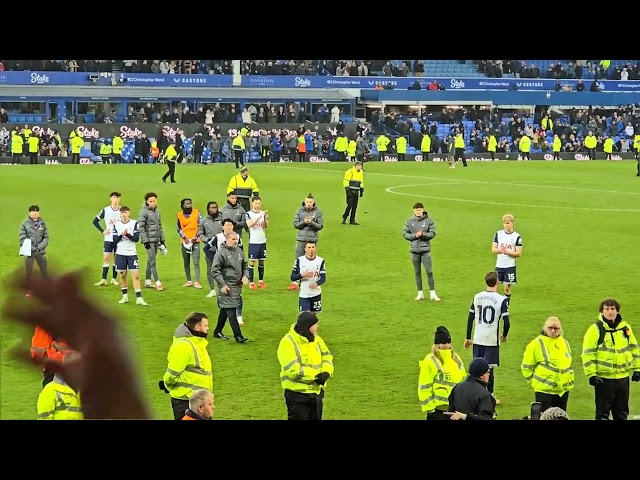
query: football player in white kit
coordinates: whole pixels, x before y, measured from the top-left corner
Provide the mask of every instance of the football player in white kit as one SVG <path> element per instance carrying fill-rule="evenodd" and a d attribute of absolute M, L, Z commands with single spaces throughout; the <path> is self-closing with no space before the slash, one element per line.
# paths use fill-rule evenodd
<path fill-rule="evenodd" d="M 94 286 L 104 286 L 108 285 L 107 277 L 108 277 L 110 263 L 113 261 L 112 271 L 113 275 L 111 282 L 112 285 L 119 285 L 114 257 L 114 253 L 116 248 L 114 241 L 115 232 L 114 227 L 116 223 L 120 220 L 120 205 L 121 193 L 113 191 L 110 195 L 110 205 L 102 209 L 96 216 L 93 221 L 93 225 L 104 236 L 103 249 L 103 254 L 102 275 L 101 280 Z M 105 225 L 104 229 L 100 224 L 100 220 L 105 220 Z"/>
<path fill-rule="evenodd" d="M 120 272 L 120 284 L 123 296 L 119 303 L 122 304 L 128 303 L 127 272 L 131 272 L 136 298 L 136 305 L 148 305 L 142 298 L 140 277 L 139 272 L 139 260 L 137 255 L 136 244 L 139 240 L 139 229 L 136 221 L 130 218 L 130 208 L 122 206 L 121 209 L 121 218 L 115 225 L 115 229 L 116 235 L 114 240 L 116 244 L 115 258 L 117 271 Z"/>
<path fill-rule="evenodd" d="M 316 244 L 313 242 L 307 242 L 305 246 L 305 255 L 297 258 L 294 264 L 290 279 L 293 282 L 300 280 L 299 301 L 299 311 L 302 312 L 306 311 L 318 314 L 322 311 L 322 301 L 321 296 L 322 292 L 321 285 L 325 284 L 326 278 L 325 263 L 324 259 L 316 254 Z"/>
<path fill-rule="evenodd" d="M 467 332 L 465 343 L 465 348 L 469 348 L 473 345 L 473 358 L 484 358 L 489 365 L 489 380 L 487 384 L 487 388 L 494 398 L 497 404 L 501 403 L 494 396 L 494 369 L 499 366 L 500 362 L 499 350 L 500 344 L 506 342 L 510 328 L 509 307 L 508 298 L 498 293 L 498 272 L 492 271 L 485 275 L 486 290 L 475 295 L 471 304 L 468 317 Z M 500 319 L 504 323 L 500 334 Z"/>
<path fill-rule="evenodd" d="M 495 270 L 498 274 L 498 278 L 499 282 L 504 284 L 504 294 L 510 302 L 511 297 L 512 285 L 517 284 L 516 263 L 516 259 L 522 255 L 522 238 L 519 233 L 514 230 L 514 217 L 510 214 L 506 214 L 502 217 L 503 229 L 495 233 L 492 245 L 492 253 L 497 254 Z"/>
<path fill-rule="evenodd" d="M 248 252 L 249 274 L 249 288 L 255 291 L 258 287 L 254 281 L 254 269 L 256 262 L 258 262 L 259 284 L 260 288 L 266 289 L 267 287 L 264 281 L 265 260 L 267 259 L 266 230 L 268 227 L 268 210 L 261 211 L 261 197 L 255 196 L 252 200 L 251 210 L 246 213 L 246 223 L 249 230 L 249 245 Z"/>

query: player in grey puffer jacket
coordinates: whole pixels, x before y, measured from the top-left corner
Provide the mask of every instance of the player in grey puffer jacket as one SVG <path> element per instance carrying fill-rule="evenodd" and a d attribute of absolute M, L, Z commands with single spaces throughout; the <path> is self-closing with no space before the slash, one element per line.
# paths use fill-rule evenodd
<path fill-rule="evenodd" d="M 150 192 L 145 195 L 145 201 L 142 206 L 137 222 L 140 234 L 140 243 L 144 245 L 148 256 L 146 267 L 145 287 L 153 288 L 152 280 L 155 281 L 155 287 L 159 290 L 164 290 L 157 271 L 156 261 L 157 251 L 166 249 L 165 239 L 160 211 L 157 206 L 157 194 Z"/>
<path fill-rule="evenodd" d="M 435 224 L 424 209 L 423 203 L 415 203 L 413 207 L 414 216 L 406 221 L 403 232 L 403 237 L 410 242 L 410 249 L 418 294 L 415 300 L 424 300 L 421 271 L 423 265 L 427 274 L 427 279 L 430 291 L 430 299 L 439 303 L 440 299 L 436 294 L 431 255 L 431 241 L 436 235 Z"/>

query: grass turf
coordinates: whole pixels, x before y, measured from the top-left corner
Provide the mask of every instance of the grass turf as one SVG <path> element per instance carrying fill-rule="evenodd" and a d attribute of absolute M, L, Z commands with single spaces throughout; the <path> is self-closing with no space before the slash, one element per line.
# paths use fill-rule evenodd
<path fill-rule="evenodd" d="M 365 194 L 357 214 L 361 226 L 340 225 L 345 200 L 341 182 L 347 164 L 296 164 L 250 165 L 270 218 L 266 274 L 267 290 L 245 291 L 245 335 L 251 340 L 245 345 L 211 339 L 209 349 L 213 361 L 217 419 L 286 419 L 276 355 L 277 344 L 297 317 L 297 292 L 286 291 L 295 251 L 294 212 L 310 191 L 324 213 L 325 226 L 317 250 L 327 261 L 327 282 L 323 290 L 323 312 L 319 330 L 335 357 L 336 376 L 327 387 L 325 419 L 423 419 L 417 396 L 418 361 L 430 350 L 436 325 L 446 325 L 452 333 L 455 348 L 468 363 L 472 352 L 463 349 L 468 307 L 473 295 L 484 288 L 483 275 L 495 265 L 489 246 L 505 212 L 515 214 L 515 226 L 524 238 L 524 255 L 518 262 L 519 284 L 514 288 L 510 340 L 501 348 L 502 364 L 496 374 L 499 419 L 510 419 L 526 415 L 534 395 L 519 371 L 524 348 L 538 333 L 547 316 L 559 315 L 573 350 L 576 383 L 567 408 L 572 418 L 593 418 L 593 393 L 581 368 L 580 353 L 583 334 L 596 317 L 598 302 L 611 295 L 623 303 L 622 315 L 640 332 L 639 259 L 635 248 L 640 232 L 638 199 L 640 178 L 634 178 L 632 162 L 516 162 L 472 163 L 469 168 L 448 169 L 445 163 L 368 163 L 365 174 Z M 2 229 L 0 233 L 0 273 L 5 275 L 19 266 L 17 232 L 30 204 L 38 203 L 50 233 L 49 262 L 67 269 L 85 267 L 90 274 L 85 280 L 97 299 L 122 320 L 137 360 L 147 396 L 157 419 L 172 419 L 169 397 L 157 389 L 174 329 L 192 311 L 206 311 L 214 323 L 217 314 L 216 299 L 206 299 L 205 259 L 201 259 L 203 290 L 183 289 L 184 277 L 174 220 L 182 197 L 192 197 L 197 208 L 204 209 L 209 199 L 224 203 L 228 179 L 237 172 L 231 165 L 177 166 L 177 185 L 160 182 L 165 166 L 44 166 L 32 167 L 6 167 L 1 170 Z M 117 287 L 92 287 L 100 278 L 102 237 L 90 223 L 114 189 L 123 192 L 122 203 L 137 214 L 147 191 L 157 192 L 170 254 L 159 258 L 159 271 L 166 291 L 143 291 L 149 306 L 117 305 L 121 293 Z M 41 384 L 40 373 L 17 364 L 5 352 L 15 341 L 29 342 L 30 333 L 4 321 L 0 327 L 2 347 L 0 398 L 2 419 L 35 419 L 35 405 Z M 415 201 L 423 201 L 438 230 L 433 249 L 436 286 L 443 303 L 417 302 L 407 243 L 400 235 Z M 640 387 L 632 384 L 631 414 L 640 414 Z M 140 246 L 141 266 L 147 260 Z"/>

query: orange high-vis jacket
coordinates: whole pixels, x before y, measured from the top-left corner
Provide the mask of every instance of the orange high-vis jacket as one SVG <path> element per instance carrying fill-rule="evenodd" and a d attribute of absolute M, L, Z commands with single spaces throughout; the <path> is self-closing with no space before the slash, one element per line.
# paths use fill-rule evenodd
<path fill-rule="evenodd" d="M 178 224 L 180 231 L 184 234 L 187 239 L 193 239 L 195 238 L 194 242 L 196 243 L 201 242 L 197 235 L 199 228 L 199 216 L 200 214 L 198 209 L 193 209 L 191 213 L 188 218 L 181 212 L 178 213 Z M 185 243 L 185 239 L 181 237 L 181 243 Z"/>
<path fill-rule="evenodd" d="M 31 349 L 30 349 L 32 358 L 38 361 L 43 362 L 47 359 L 54 362 L 63 363 L 64 356 L 71 351 L 67 343 L 60 339 L 55 340 L 47 331 L 40 327 L 36 327 L 32 338 Z"/>

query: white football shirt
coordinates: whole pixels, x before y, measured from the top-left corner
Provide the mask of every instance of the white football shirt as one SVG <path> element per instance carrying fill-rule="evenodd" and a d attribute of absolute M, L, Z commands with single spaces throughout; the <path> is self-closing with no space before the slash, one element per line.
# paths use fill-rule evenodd
<path fill-rule="evenodd" d="M 265 220 L 268 219 L 268 215 L 264 215 L 254 226 L 249 228 L 249 244 L 265 244 L 267 241 L 266 237 L 265 224 Z M 262 215 L 263 211 L 257 212 L 250 211 L 246 213 L 246 220 L 252 220 L 257 218 Z"/>
<path fill-rule="evenodd" d="M 508 307 L 508 298 L 497 292 L 488 291 L 484 291 L 475 295 L 471 304 L 468 317 L 467 338 L 471 338 L 471 334 L 473 329 L 473 343 L 478 345 L 487 346 L 498 346 L 500 343 L 500 338 L 501 334 L 507 336 L 510 326 Z M 504 321 L 503 331 L 500 333 L 500 320 Z"/>
<path fill-rule="evenodd" d="M 218 233 L 215 238 L 217 239 L 216 246 L 217 246 L 216 251 L 220 249 L 220 247 L 226 243 L 226 238 L 224 233 Z M 241 248 L 242 248 L 243 244 L 242 243 L 242 239 L 239 235 L 238 238 L 238 242 L 237 246 Z"/>
<path fill-rule="evenodd" d="M 321 294 L 322 290 L 321 285 L 314 289 L 310 288 L 310 285 L 319 281 L 322 274 L 326 275 L 325 268 L 325 262 L 323 258 L 316 255 L 315 259 L 308 259 L 305 255 L 297 258 L 293 268 L 293 272 L 302 274 L 306 271 L 310 271 L 314 274 L 312 278 L 301 278 L 300 283 L 299 298 L 310 298 Z"/>
<path fill-rule="evenodd" d="M 500 248 L 505 247 L 509 251 L 514 252 L 516 247 L 522 247 L 522 238 L 518 232 L 514 231 L 511 233 L 507 233 L 503 230 L 498 230 L 494 236 L 493 243 L 496 243 Z M 514 267 L 516 264 L 516 258 L 505 254 L 499 253 L 496 260 L 496 268 L 503 268 Z"/>
<path fill-rule="evenodd" d="M 116 222 L 120 221 L 120 209 L 115 210 L 114 211 L 110 205 L 101 210 L 96 217 L 99 221 L 104 219 L 105 223 L 105 229 L 108 229 L 114 232 L 104 236 L 104 240 L 109 242 L 113 241 L 113 236 L 115 233 L 114 225 L 115 227 Z"/>
<path fill-rule="evenodd" d="M 124 256 L 133 256 L 137 255 L 136 242 L 127 237 L 123 236 L 116 246 L 116 254 Z M 139 234 L 137 222 L 131 219 L 126 224 L 119 220 L 115 225 L 116 235 L 121 236 L 126 231 L 132 236 L 137 233 Z"/>

